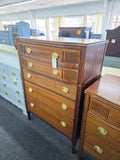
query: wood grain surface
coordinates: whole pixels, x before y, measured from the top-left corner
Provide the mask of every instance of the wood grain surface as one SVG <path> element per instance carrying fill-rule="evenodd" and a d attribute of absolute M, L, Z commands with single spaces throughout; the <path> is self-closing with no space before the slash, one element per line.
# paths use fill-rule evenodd
<path fill-rule="evenodd" d="M 71 137 L 72 137 L 72 131 L 73 125 L 73 121 L 62 114 L 61 114 L 58 112 L 52 109 L 40 102 L 36 100 L 35 99 L 28 96 L 27 97 L 27 105 L 28 109 L 34 113 L 35 113 L 42 118 L 47 121 L 52 125 L 59 129 L 63 132 L 64 132 Z M 61 125 L 61 121 L 65 122 L 66 123 L 66 127 L 64 127 Z M 33 109 L 30 105 L 30 103 L 33 103 L 34 105 Z"/>

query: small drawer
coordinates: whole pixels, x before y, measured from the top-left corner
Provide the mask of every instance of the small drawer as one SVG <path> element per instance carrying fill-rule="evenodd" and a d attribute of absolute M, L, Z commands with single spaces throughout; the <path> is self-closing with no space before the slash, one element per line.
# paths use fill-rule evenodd
<path fill-rule="evenodd" d="M 112 127 L 112 125 L 108 125 L 108 123 L 107 123 L 99 118 L 98 118 L 92 114 L 88 113 L 87 115 L 86 128 L 85 130 L 87 130 L 85 131 L 99 139 L 119 152 L 120 150 L 120 131 Z"/>
<path fill-rule="evenodd" d="M 26 62 L 26 66 L 25 67 L 30 70 L 35 72 L 40 73 L 47 76 L 53 77 L 59 79 L 63 78 L 62 77 L 62 68 L 60 68 L 58 67 L 57 69 L 53 68 L 52 67 L 50 63 L 48 63 L 38 62 L 31 59 L 27 59 Z"/>
<path fill-rule="evenodd" d="M 95 98 L 92 97 L 90 100 L 89 109 L 89 111 L 93 113 L 109 123 L 117 127 L 118 128 L 120 128 L 120 110 L 115 109 L 111 107 L 111 103 L 109 106 L 109 103 L 108 103 L 102 99 L 99 98 L 99 100 Z"/>
<path fill-rule="evenodd" d="M 28 96 L 27 97 L 27 105 L 28 109 L 40 117 L 47 122 L 48 122 L 56 128 L 63 132 L 72 138 L 73 122 L 72 120 L 68 118 L 61 114 L 58 113 L 60 112 L 57 112 L 54 110 L 34 99 Z"/>
<path fill-rule="evenodd" d="M 105 145 L 103 141 L 103 144 L 102 141 L 97 140 L 99 139 L 96 139 L 92 136 L 88 134 L 85 134 L 84 144 L 83 145 L 83 149 L 84 151 L 89 153 L 94 157 L 101 160 L 119 160 L 120 158 L 120 152 L 118 152 L 114 150 L 111 148 L 110 147 L 110 146 Z"/>
<path fill-rule="evenodd" d="M 57 81 L 53 79 L 51 79 L 47 77 L 36 74 L 27 70 L 23 69 L 24 76 L 24 80 L 25 79 L 31 82 L 41 86 L 45 88 L 50 89 L 50 90 L 60 94 L 71 99 L 76 100 L 77 85 L 71 84 L 67 84 L 66 82 L 62 82 L 57 80 Z"/>
<path fill-rule="evenodd" d="M 75 102 L 71 100 L 67 100 L 69 99 L 62 97 L 64 96 L 60 96 L 56 94 L 41 87 L 39 87 L 35 85 L 33 85 L 33 84 L 26 81 L 25 82 L 25 88 L 26 94 L 40 101 L 46 105 L 47 105 L 59 112 L 60 112 L 65 115 L 72 119 L 74 119 L 74 112 L 75 106 Z"/>
<path fill-rule="evenodd" d="M 27 45 L 24 47 L 24 48 L 23 50 L 23 46 L 21 50 L 22 52 L 24 51 L 25 55 L 28 55 L 26 56 L 33 58 L 31 59 L 36 59 L 43 62 L 48 63 L 52 62 L 52 57 L 56 58 L 58 61 L 59 62 L 63 61 L 62 60 L 62 57 L 63 51 L 57 48 L 47 47 L 45 47 L 38 45 L 25 44 Z"/>

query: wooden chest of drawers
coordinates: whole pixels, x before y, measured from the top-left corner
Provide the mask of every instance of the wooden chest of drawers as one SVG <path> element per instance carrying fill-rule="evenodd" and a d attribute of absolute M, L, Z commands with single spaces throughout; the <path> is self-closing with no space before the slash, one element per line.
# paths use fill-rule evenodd
<path fill-rule="evenodd" d="M 80 157 L 82 152 L 83 151 L 87 152 L 93 156 L 98 159 L 105 160 L 112 160 L 110 159 L 119 160 L 120 158 L 120 77 L 115 76 L 111 75 L 105 75 L 94 83 L 94 84 L 87 89 L 85 91 L 85 99 L 83 117 L 81 130 L 80 145 L 79 149 Z"/>
<path fill-rule="evenodd" d="M 72 150 L 74 153 L 77 136 L 79 113 L 81 114 L 82 110 L 82 100 L 80 106 L 80 99 L 84 89 L 100 77 L 105 52 L 106 52 L 107 41 L 90 40 L 86 40 L 66 38 L 60 38 L 56 40 L 51 40 L 35 38 L 19 38 L 17 42 L 18 44 L 19 56 L 24 87 L 26 102 L 28 117 L 30 120 L 30 112 L 34 113 L 34 114 L 60 132 L 69 138 L 72 142 Z"/>

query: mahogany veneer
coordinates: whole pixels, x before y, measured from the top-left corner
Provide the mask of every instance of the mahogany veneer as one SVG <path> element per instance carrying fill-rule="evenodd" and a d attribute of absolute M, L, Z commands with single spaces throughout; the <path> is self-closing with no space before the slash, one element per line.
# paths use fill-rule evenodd
<path fill-rule="evenodd" d="M 80 139 L 79 154 L 80 158 L 83 151 L 88 153 L 95 157 L 96 158 L 102 160 L 112 160 L 110 159 L 119 160 L 120 158 L 120 77 L 118 76 L 109 75 L 105 75 L 98 80 L 92 85 L 85 90 L 85 98 L 83 116 L 82 122 Z"/>
<path fill-rule="evenodd" d="M 28 119 L 30 119 L 30 112 L 34 113 L 37 116 L 51 126 L 63 134 L 67 137 L 72 141 L 72 151 L 75 152 L 75 146 L 77 138 L 78 122 L 81 118 L 82 108 L 82 102 L 81 97 L 83 94 L 84 89 L 100 77 L 104 56 L 106 51 L 107 41 L 91 40 L 80 39 L 74 38 L 59 38 L 56 40 L 52 39 L 52 40 L 41 37 L 41 39 L 37 37 L 32 37 L 30 38 L 18 38 L 18 46 L 20 63 L 26 102 L 27 111 L 28 115 Z"/>

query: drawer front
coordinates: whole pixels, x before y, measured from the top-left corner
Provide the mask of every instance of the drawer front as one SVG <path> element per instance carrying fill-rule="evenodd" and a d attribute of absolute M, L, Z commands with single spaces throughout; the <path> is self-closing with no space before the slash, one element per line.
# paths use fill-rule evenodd
<path fill-rule="evenodd" d="M 50 90 L 60 94 L 71 99 L 76 100 L 76 97 L 77 85 L 64 83 L 59 81 L 57 81 L 53 79 L 51 79 L 47 77 L 33 73 L 34 72 L 31 72 L 28 70 L 23 69 L 24 76 L 24 80 L 25 79 L 31 82 L 39 85 L 45 88 L 50 89 Z M 65 88 L 66 90 L 63 89 Z"/>
<path fill-rule="evenodd" d="M 101 140 L 105 143 L 106 143 L 111 147 L 119 152 L 120 150 L 120 130 L 115 129 L 110 125 L 109 125 L 104 121 L 89 113 L 88 113 L 87 117 L 86 126 L 86 132 L 87 132 L 92 135 Z"/>
<path fill-rule="evenodd" d="M 97 139 L 96 139 L 88 134 L 85 134 L 85 136 L 83 148 L 85 151 L 86 152 L 90 153 L 92 156 L 98 159 L 103 160 L 119 160 L 120 158 L 120 151 L 119 153 L 116 151 L 105 145 L 104 146 L 104 141 L 103 143 Z"/>
<path fill-rule="evenodd" d="M 45 47 L 38 45 L 25 44 L 27 45 L 23 46 L 25 45 L 20 45 L 20 52 L 24 52 L 26 56 L 30 57 L 34 59 L 38 58 L 36 59 L 43 62 L 50 62 L 48 63 L 52 62 L 52 56 L 55 55 L 56 55 L 56 60 L 57 58 L 58 62 L 61 62 L 62 61 L 63 51 L 59 49 L 50 47 Z M 57 54 L 54 54 L 55 53 Z"/>
<path fill-rule="evenodd" d="M 73 123 L 74 122 L 70 119 L 65 117 L 64 115 L 60 114 L 54 110 L 50 108 L 36 100 L 28 96 L 27 97 L 27 105 L 28 109 L 46 121 L 51 124 L 56 128 L 60 130 L 71 137 L 72 137 Z"/>
<path fill-rule="evenodd" d="M 53 77 L 59 79 L 63 78 L 62 77 L 62 68 L 53 69 L 51 66 L 51 64 L 47 63 L 48 64 L 41 62 L 35 61 L 31 59 L 27 59 L 26 62 L 26 63 L 25 67 L 30 70 L 36 72 L 40 73 L 47 76 Z"/>
<path fill-rule="evenodd" d="M 104 102 L 94 98 L 91 98 L 89 107 L 89 111 L 95 114 L 109 123 L 119 128 L 120 130 L 120 110 L 115 109 L 109 106 Z"/>
<path fill-rule="evenodd" d="M 34 98 L 38 100 L 52 108 L 59 112 L 60 112 L 69 117 L 72 119 L 74 118 L 74 112 L 75 106 L 75 102 L 72 101 L 65 98 L 54 93 L 42 88 L 37 86 L 25 81 L 25 90 L 27 95 L 29 95 Z"/>

